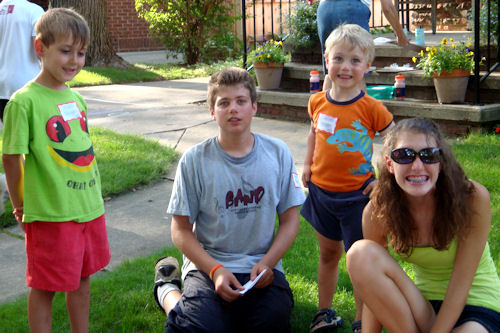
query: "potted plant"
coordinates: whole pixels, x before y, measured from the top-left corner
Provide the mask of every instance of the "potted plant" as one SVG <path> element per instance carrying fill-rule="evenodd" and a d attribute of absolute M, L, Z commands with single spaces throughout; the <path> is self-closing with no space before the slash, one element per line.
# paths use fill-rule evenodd
<path fill-rule="evenodd" d="M 283 45 L 282 41 L 268 40 L 249 53 L 248 60 L 249 62 L 253 63 L 257 78 L 258 85 L 260 89 L 278 89 L 280 84 L 284 63 L 289 60 L 289 55 L 283 49 Z"/>
<path fill-rule="evenodd" d="M 456 43 L 452 38 L 448 39 L 444 38 L 438 48 L 434 47 L 426 47 L 426 53 L 422 50 L 420 53 L 420 60 L 413 56 L 413 62 L 418 63 L 416 67 L 423 70 L 423 77 L 433 77 L 434 83 L 439 103 L 464 103 L 469 77 L 474 68 L 474 53 L 471 49 L 470 36 L 467 45 L 463 42 Z"/>
<path fill-rule="evenodd" d="M 319 1 L 315 1 L 297 0 L 292 7 L 290 15 L 286 15 L 283 20 L 283 24 L 289 32 L 285 40 L 285 50 L 291 51 L 291 60 L 294 62 L 318 64 L 322 62 L 321 48 L 318 33 L 316 15 Z"/>

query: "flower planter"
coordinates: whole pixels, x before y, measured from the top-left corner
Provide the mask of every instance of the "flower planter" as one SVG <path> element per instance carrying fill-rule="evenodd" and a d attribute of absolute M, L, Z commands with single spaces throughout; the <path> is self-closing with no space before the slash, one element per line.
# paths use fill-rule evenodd
<path fill-rule="evenodd" d="M 434 84 L 439 104 L 464 103 L 465 99 L 465 96 L 470 75 L 470 71 L 463 69 L 454 69 L 451 73 L 449 72 L 442 71 L 440 75 L 434 74 L 433 77 Z"/>
<path fill-rule="evenodd" d="M 279 89 L 280 85 L 283 68 L 283 64 L 277 64 L 270 62 L 268 66 L 266 63 L 256 63 L 256 61 L 253 65 L 257 76 L 258 87 L 263 90 L 272 90 Z"/>

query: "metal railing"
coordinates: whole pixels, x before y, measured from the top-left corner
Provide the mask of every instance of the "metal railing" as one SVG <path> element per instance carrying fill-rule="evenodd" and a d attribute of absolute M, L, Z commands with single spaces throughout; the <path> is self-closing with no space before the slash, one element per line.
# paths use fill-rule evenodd
<path fill-rule="evenodd" d="M 257 38 L 257 29 L 262 29 L 262 39 L 267 35 L 272 35 L 277 34 L 283 37 L 285 34 L 283 27 L 283 17 L 290 14 L 292 4 L 292 0 L 251 0 L 252 13 L 247 13 L 247 5 L 248 0 L 241 0 L 242 15 L 243 53 L 243 61 L 246 69 L 247 63 L 247 52 L 249 48 L 247 38 L 247 20 L 250 20 L 250 24 L 253 28 L 253 46 L 255 49 Z M 499 65 L 500 51 L 498 37 L 500 34 L 500 25 L 498 22 L 496 33 L 497 37 L 496 44 L 492 42 L 493 36 L 491 24 L 493 15 L 497 15 L 497 21 L 500 22 L 500 5 L 497 13 L 491 13 L 491 1 L 485 1 L 487 13 L 486 32 L 487 36 L 486 40 L 486 44 L 482 49 L 480 46 L 480 32 L 481 28 L 480 21 L 480 0 L 474 0 L 473 5 L 474 28 L 473 31 L 474 36 L 475 64 L 474 74 L 472 79 L 474 92 L 473 104 L 480 104 L 480 85 L 492 72 L 496 71 Z M 410 22 L 410 15 L 412 0 L 394 0 L 395 6 L 399 13 L 401 25 L 409 30 Z M 372 16 L 370 20 L 370 28 L 379 27 L 389 25 L 388 21 L 384 17 L 382 11 L 375 12 L 374 1 L 372 1 Z M 431 5 L 431 20 L 433 33 L 436 33 L 436 0 L 428 0 Z M 279 15 L 278 32 L 275 32 L 274 8 L 278 8 Z M 266 8 L 270 11 L 271 22 L 267 26 L 270 26 L 270 30 L 266 31 Z M 487 68 L 486 72 L 482 77 L 480 74 L 481 60 L 483 57 L 487 60 L 482 64 Z M 256 16 L 256 3 L 261 6 L 260 12 L 261 17 Z M 492 53 L 496 51 L 496 62 L 492 65 Z M 262 27 L 257 27 L 257 19 L 261 20 Z M 380 20 L 375 20 L 376 16 L 379 16 Z M 380 25 L 375 23 L 380 21 Z"/>
<path fill-rule="evenodd" d="M 480 84 L 485 81 L 488 76 L 498 68 L 500 59 L 500 45 L 499 41 L 500 33 L 500 7 L 497 3 L 497 29 L 496 34 L 497 38 L 496 43 L 496 63 L 492 64 L 492 58 L 491 54 L 494 50 L 495 46 L 491 42 L 493 36 L 492 29 L 492 16 L 496 14 L 491 12 L 491 1 L 486 1 L 485 8 L 487 12 L 486 29 L 486 48 L 483 55 L 483 49 L 481 49 L 480 33 L 481 29 L 480 14 L 480 0 L 474 0 L 474 33 L 475 67 L 473 79 L 474 85 L 474 104 L 480 104 Z M 482 76 L 480 76 L 480 63 L 483 56 L 486 60 L 486 73 Z"/>

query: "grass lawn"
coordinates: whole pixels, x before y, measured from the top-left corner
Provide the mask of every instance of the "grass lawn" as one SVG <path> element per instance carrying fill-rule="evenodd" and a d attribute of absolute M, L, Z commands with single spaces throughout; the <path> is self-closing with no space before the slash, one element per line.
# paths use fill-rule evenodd
<path fill-rule="evenodd" d="M 185 65 L 171 64 L 135 64 L 127 69 L 109 68 L 102 68 L 84 67 L 81 71 L 69 84 L 72 87 L 95 85 L 116 84 L 135 82 L 152 81 L 180 79 L 208 76 L 227 66 L 233 66 L 242 67 L 242 60 L 227 60 L 208 65 L 206 64 L 198 64 L 189 66 Z"/>
<path fill-rule="evenodd" d="M 170 255 L 182 259 L 179 251 L 174 248 L 167 248 L 150 256 L 126 262 L 111 272 L 101 272 L 92 281 L 92 299 L 90 319 L 90 332 L 163 332 L 165 316 L 157 310 L 151 293 L 154 274 L 153 269 L 156 258 L 163 255 Z M 300 232 L 293 246 L 284 258 L 285 272 L 295 296 L 295 307 L 292 314 L 292 322 L 293 332 L 307 332 L 309 324 L 317 308 L 317 265 L 319 250 L 314 231 L 307 222 L 301 219 Z M 473 135 L 453 143 L 454 151 L 469 177 L 483 184 L 489 189 L 492 203 L 492 225 L 489 239 L 493 257 L 498 271 L 499 267 L 500 225 L 500 179 L 494 175 L 500 174 L 500 137 L 488 135 Z M 345 320 L 345 325 L 337 332 L 351 332 L 350 324 L 354 317 L 354 302 L 352 294 L 352 287 L 345 268 L 345 262 L 343 258 L 340 265 L 339 283 L 333 306 Z M 0 305 L 0 332 L 28 332 L 25 296 L 16 301 Z M 62 293 L 55 297 L 53 315 L 53 332 L 68 332 L 69 326 Z"/>
<path fill-rule="evenodd" d="M 101 128 L 91 127 L 90 132 L 101 177 L 102 193 L 104 198 L 120 193 L 128 191 L 137 186 L 149 184 L 153 181 L 158 179 L 164 174 L 168 172 L 172 164 L 178 156 L 174 149 L 165 146 L 151 139 L 143 138 L 142 136 L 119 134 L 109 130 Z M 0 229 L 12 225 L 16 224 L 12 214 L 12 206 L 10 201 L 7 202 L 4 214 L 0 216 Z M 0 165 L 0 170 L 3 174 L 3 165 Z M 0 135 L 0 152 L 2 140 Z"/>

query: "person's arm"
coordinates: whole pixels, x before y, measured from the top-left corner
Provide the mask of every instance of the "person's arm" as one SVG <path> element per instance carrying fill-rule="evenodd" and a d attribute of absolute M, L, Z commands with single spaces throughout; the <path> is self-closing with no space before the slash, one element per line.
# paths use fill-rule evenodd
<path fill-rule="evenodd" d="M 299 211 L 297 206 L 293 206 L 278 216 L 279 225 L 278 228 L 277 233 L 269 250 L 266 254 L 252 269 L 250 279 L 254 280 L 264 269 L 268 269 L 254 287 L 263 288 L 272 283 L 274 275 L 272 270 L 292 245 L 299 231 Z"/>
<path fill-rule="evenodd" d="M 174 245 L 202 271 L 209 275 L 212 268 L 219 263 L 204 250 L 193 231 L 193 226 L 189 221 L 189 216 L 173 215 L 171 225 L 171 234 Z M 225 300 L 229 302 L 233 301 L 242 295 L 238 292 L 232 288 L 244 289 L 234 275 L 229 270 L 224 267 L 219 267 L 214 273 L 212 279 L 214 282 L 216 293 Z"/>
<path fill-rule="evenodd" d="M 22 222 L 23 210 L 23 192 L 24 172 L 22 160 L 22 155 L 18 154 L 3 154 L 2 159 L 5 172 L 7 185 L 11 201 L 14 208 L 14 214 L 17 221 L 22 230 L 25 231 L 25 227 Z"/>
<path fill-rule="evenodd" d="M 396 9 L 393 4 L 392 0 L 380 0 L 382 8 L 384 15 L 389 22 L 395 33 L 397 38 L 398 45 L 403 46 L 409 45 L 408 39 L 404 33 L 398 18 L 398 14 Z"/>
<path fill-rule="evenodd" d="M 470 229 L 466 231 L 465 238 L 458 241 L 458 246 L 454 265 L 453 269 L 443 303 L 430 332 L 450 332 L 464 308 L 473 279 L 484 250 L 487 241 L 491 223 L 490 202 L 489 193 L 485 187 L 477 183 L 473 182 L 475 190 L 472 197 L 472 204 L 474 208 Z"/>
<path fill-rule="evenodd" d="M 366 186 L 362 193 L 365 195 L 368 195 L 373 189 L 376 185 L 378 181 L 377 179 L 376 179 Z M 380 136 L 384 139 L 387 134 L 394 125 L 394 121 L 390 121 L 392 122 L 383 130 L 379 132 Z"/>
<path fill-rule="evenodd" d="M 381 225 L 373 215 L 373 206 L 371 200 L 365 207 L 363 211 L 362 220 L 362 224 L 363 238 L 366 239 L 371 240 L 377 243 L 386 248 L 387 248 L 387 234 L 384 227 Z"/>
<path fill-rule="evenodd" d="M 306 153 L 304 161 L 302 176 L 302 180 L 304 187 L 308 187 L 311 175 L 311 166 L 313 161 L 313 157 L 315 148 L 315 129 L 313 123 L 311 119 L 311 124 L 309 133 L 307 138 L 306 149 Z"/>
<path fill-rule="evenodd" d="M 383 130 L 379 132 L 380 135 L 384 140 L 386 136 L 389 132 L 391 128 L 395 126 L 395 125 L 394 121 L 390 121 L 392 122 Z"/>

